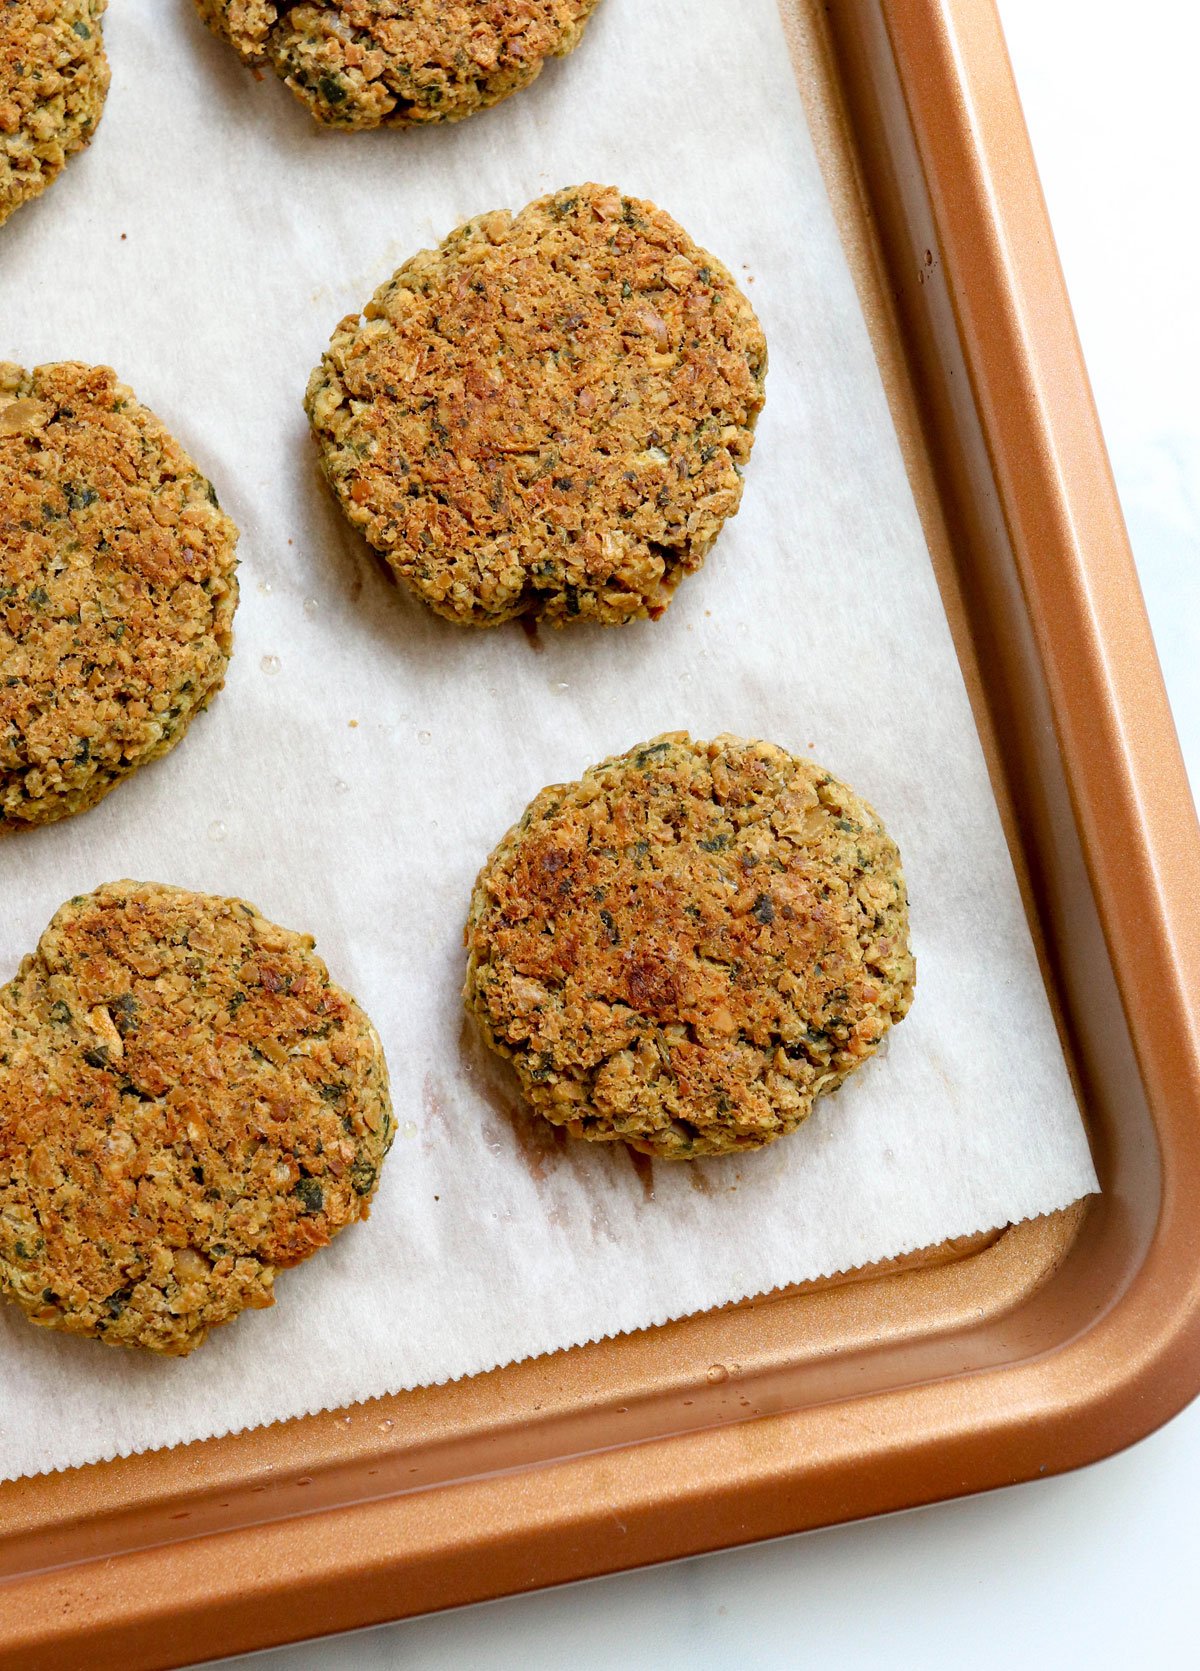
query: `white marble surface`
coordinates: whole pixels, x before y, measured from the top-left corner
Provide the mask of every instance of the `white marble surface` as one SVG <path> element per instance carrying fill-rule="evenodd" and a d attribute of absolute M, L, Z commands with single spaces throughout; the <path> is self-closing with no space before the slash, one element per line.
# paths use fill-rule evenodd
<path fill-rule="evenodd" d="M 254 1671 L 510 1668 L 533 1671 L 653 1666 L 658 1671 L 727 1667 L 743 1671 L 792 1671 L 836 1665 L 839 1671 L 1035 1666 L 1176 1668 L 1195 1662 L 1193 1583 L 1200 1561 L 1200 1409 L 1199 1403 L 1135 1449 L 1079 1474 L 936 1508 L 255 1657 Z M 1200 56 L 1200 8 L 1184 0 L 999 0 L 1193 783 L 1200 784 L 1200 226 L 1195 210 L 1200 117 L 1193 79 Z"/>

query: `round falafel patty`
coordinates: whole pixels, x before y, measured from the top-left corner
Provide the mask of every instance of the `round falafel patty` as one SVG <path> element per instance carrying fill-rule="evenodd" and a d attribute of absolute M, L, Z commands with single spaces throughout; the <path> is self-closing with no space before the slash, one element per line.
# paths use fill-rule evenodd
<path fill-rule="evenodd" d="M 659 208 L 591 183 L 539 200 L 514 217 L 502 211 L 480 217 L 404 265 L 359 315 L 344 319 L 308 386 L 306 407 L 327 477 L 347 517 L 435 612 L 460 623 L 486 627 L 526 613 L 557 626 L 583 619 L 614 625 L 663 612 L 682 577 L 698 569 L 724 521 L 736 513 L 764 393 L 767 347 L 753 310 L 729 273 Z"/>
<path fill-rule="evenodd" d="M 121 779 L 171 748 L 222 685 L 232 646 L 237 530 L 219 507 L 212 485 L 154 415 L 141 405 L 110 368 L 68 363 L 44 365 L 31 372 L 0 363 L 0 832 L 51 821 L 90 808 Z"/>
<path fill-rule="evenodd" d="M 70 156 L 87 146 L 100 119 L 111 79 L 100 26 L 108 0 L 4 0 L 0 5 L 0 225 L 20 205 L 41 193 L 57 177 Z"/>
<path fill-rule="evenodd" d="M 592 768 L 577 782 L 544 789 L 490 857 L 475 886 L 467 930 L 468 960 L 465 1000 L 493 1049 L 511 1060 L 533 1109 L 580 1138 L 625 1143 L 650 1155 L 686 1159 L 759 1148 L 801 1125 L 816 1102 L 863 1063 L 910 1007 L 915 976 L 899 852 L 871 808 L 824 770 L 769 743 L 722 736 L 707 744 L 673 732 Z"/>
<path fill-rule="evenodd" d="M 256 69 L 270 67 L 320 122 L 349 130 L 459 120 L 496 103 L 535 80 L 548 58 L 565 56 L 574 49 L 598 0 L 312 0 L 298 5 L 285 0 L 196 0 L 197 8 L 213 32 L 232 43 L 242 60 Z"/>
<path fill-rule="evenodd" d="M 276 927 L 245 902 L 124 880 L 63 904 L 15 978 L 0 990 L 0 1293 L 44 1326 L 179 1356 L 199 1346 L 210 1328 L 272 1302 L 275 1273 L 307 1258 L 367 1212 L 393 1132 L 385 1059 L 375 1029 L 353 998 L 333 984 L 309 937 Z"/>

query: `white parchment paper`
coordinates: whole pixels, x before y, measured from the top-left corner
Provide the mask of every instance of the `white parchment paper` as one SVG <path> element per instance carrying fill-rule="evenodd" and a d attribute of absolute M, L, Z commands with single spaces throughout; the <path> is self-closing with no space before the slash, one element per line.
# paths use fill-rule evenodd
<path fill-rule="evenodd" d="M 260 85 L 199 25 L 189 0 L 113 0 L 107 23 L 113 90 L 97 140 L 45 198 L 0 229 L 0 359 L 110 362 L 196 455 L 242 530 L 243 596 L 228 687 L 177 750 L 81 817 L 0 845 L 0 979 L 7 979 L 64 897 L 124 875 L 251 897 L 272 919 L 314 932 L 334 975 L 364 1001 L 387 1045 L 400 1130 L 371 1220 L 278 1284 L 278 1305 L 221 1331 L 191 1360 L 160 1361 L 42 1332 L 0 1307 L 0 1476 L 19 1475 L 176 1443 L 482 1370 L 1061 1207 L 1096 1186 L 935 583 L 860 311 L 820 178 L 773 0 L 604 0 L 578 53 L 491 114 L 438 132 L 325 134 L 270 76 Z M 745 280 L 771 344 L 768 395 L 741 513 L 660 623 L 549 634 L 536 653 L 517 626 L 483 634 L 442 624 L 401 592 L 344 524 L 319 480 L 300 400 L 333 327 L 404 259 L 472 214 L 592 178 L 658 201 Z M 704 738 L 727 729 L 811 753 L 875 804 L 903 848 L 919 966 L 916 1004 L 887 1051 L 827 1102 L 800 1133 L 754 1158 L 654 1169 L 652 1198 L 623 1151 L 554 1145 L 518 1114 L 507 1071 L 484 1062 L 463 1029 L 461 927 L 476 868 L 536 790 L 661 731 L 683 727 Z"/>

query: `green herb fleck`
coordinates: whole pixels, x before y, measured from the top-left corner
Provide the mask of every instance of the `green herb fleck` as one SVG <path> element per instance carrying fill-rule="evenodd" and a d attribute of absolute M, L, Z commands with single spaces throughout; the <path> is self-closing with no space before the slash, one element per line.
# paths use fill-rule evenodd
<path fill-rule="evenodd" d="M 119 995 L 111 1001 L 108 1006 L 119 1035 L 123 1038 L 136 1029 L 136 1020 L 140 1006 L 135 996 L 128 992 Z"/>
<path fill-rule="evenodd" d="M 368 1196 L 375 1184 L 378 1169 L 368 1161 L 358 1161 L 351 1167 L 350 1176 L 352 1187 L 359 1196 Z"/>
<path fill-rule="evenodd" d="M 319 1181 L 309 1177 L 302 1177 L 295 1186 L 294 1192 L 300 1199 L 305 1214 L 310 1216 L 321 1212 L 324 1201 L 323 1190 Z"/>

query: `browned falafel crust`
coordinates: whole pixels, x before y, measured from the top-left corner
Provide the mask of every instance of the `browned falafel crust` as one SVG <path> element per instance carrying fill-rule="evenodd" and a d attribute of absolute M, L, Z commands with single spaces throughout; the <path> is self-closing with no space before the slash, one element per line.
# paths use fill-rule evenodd
<path fill-rule="evenodd" d="M 0 997 L 0 1293 L 45 1326 L 177 1356 L 194 1350 L 212 1327 L 272 1301 L 275 1272 L 307 1258 L 367 1212 L 393 1132 L 385 1061 L 377 1034 L 355 1001 L 332 982 L 309 937 L 273 926 L 246 902 L 125 880 L 67 901 Z"/>
<path fill-rule="evenodd" d="M 56 177 L 70 156 L 87 146 L 101 116 L 110 78 L 102 37 L 102 18 L 108 0 L 4 0 L 0 5 L 0 225 L 19 205 L 40 194 Z"/>
<path fill-rule="evenodd" d="M 215 33 L 229 41 L 248 65 L 272 68 L 317 120 L 332 126 L 359 129 L 459 120 L 496 103 L 534 81 L 548 58 L 565 56 L 574 49 L 598 0 L 313 0 L 295 5 L 283 0 L 195 0 L 200 14 Z"/>
<path fill-rule="evenodd" d="M 823 769 L 767 743 L 722 736 L 707 744 L 674 732 L 592 768 L 578 782 L 544 789 L 490 857 L 476 884 L 467 930 L 469 952 L 465 999 L 492 1047 L 512 1061 L 532 1107 L 579 1138 L 624 1142 L 650 1155 L 684 1159 L 756 1149 L 800 1126 L 815 1104 L 866 1060 L 910 1007 L 915 978 L 899 852 L 870 807 Z"/>
<path fill-rule="evenodd" d="M 221 686 L 232 646 L 237 529 L 219 507 L 212 485 L 159 421 L 108 368 L 61 362 L 29 371 L 0 363 L 0 833 L 86 810 L 137 767 L 169 750 Z"/>
<path fill-rule="evenodd" d="M 591 183 L 536 201 L 515 217 L 503 212 L 478 217 L 401 268 L 358 316 L 344 319 L 309 384 L 306 405 L 325 472 L 349 520 L 437 613 L 464 624 L 492 625 L 526 613 L 558 626 L 579 619 L 614 624 L 661 613 L 683 576 L 698 569 L 725 520 L 736 513 L 764 393 L 767 347 L 752 308 L 728 272 L 659 208 Z"/>

